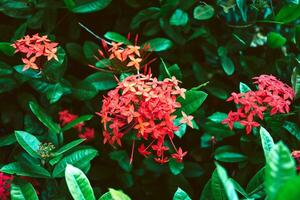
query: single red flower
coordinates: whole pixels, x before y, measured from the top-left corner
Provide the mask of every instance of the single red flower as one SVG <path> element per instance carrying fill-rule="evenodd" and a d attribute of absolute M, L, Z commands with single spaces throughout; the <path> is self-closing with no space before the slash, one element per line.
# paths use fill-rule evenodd
<path fill-rule="evenodd" d="M 173 158 L 177 160 L 177 162 L 182 162 L 183 158 L 187 153 L 187 151 L 183 152 L 181 148 L 182 147 L 179 147 L 177 152 L 171 155 L 172 157 Z"/>

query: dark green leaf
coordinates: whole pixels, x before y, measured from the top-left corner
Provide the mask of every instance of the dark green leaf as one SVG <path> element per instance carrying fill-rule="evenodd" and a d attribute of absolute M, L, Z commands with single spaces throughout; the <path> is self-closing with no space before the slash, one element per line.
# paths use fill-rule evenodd
<path fill-rule="evenodd" d="M 178 102 L 181 103 L 181 110 L 185 112 L 187 115 L 191 114 L 197 110 L 202 104 L 205 100 L 207 96 L 207 95 L 205 92 L 199 91 L 190 90 L 185 93 L 185 99 L 184 99 L 181 97 L 178 98 Z M 177 112 L 178 114 L 178 111 Z"/>
<path fill-rule="evenodd" d="M 132 29 L 135 29 L 139 27 L 141 23 L 142 23 L 151 19 L 155 19 L 159 17 L 160 13 L 160 8 L 156 7 L 151 7 L 147 8 L 138 12 L 134 17 L 131 22 L 131 25 L 130 25 Z"/>
<path fill-rule="evenodd" d="M 275 32 L 270 32 L 267 36 L 267 43 L 270 48 L 277 48 L 281 47 L 286 43 L 287 39 L 280 34 Z"/>
<path fill-rule="evenodd" d="M 7 146 L 15 143 L 16 141 L 16 139 L 15 134 L 9 134 L 9 135 L 1 137 L 0 138 L 0 147 Z"/>
<path fill-rule="evenodd" d="M 189 19 L 188 14 L 184 11 L 180 9 L 176 9 L 170 18 L 169 22 L 171 25 L 178 26 L 183 26 L 187 24 Z"/>
<path fill-rule="evenodd" d="M 177 162 L 176 160 L 172 159 L 170 159 L 169 162 L 169 167 L 172 173 L 172 174 L 177 175 L 181 173 L 184 168 L 184 164 L 181 162 Z"/>
<path fill-rule="evenodd" d="M 83 122 L 88 121 L 94 116 L 92 115 L 85 115 L 81 116 L 73 120 L 64 126 L 62 129 L 63 132 L 68 130 L 80 123 Z"/>
<path fill-rule="evenodd" d="M 209 19 L 213 17 L 214 13 L 215 12 L 213 7 L 207 4 L 202 4 L 204 5 L 199 5 L 194 9 L 193 14 L 194 18 L 198 20 L 205 20 Z"/>
<path fill-rule="evenodd" d="M 91 83 L 98 91 L 108 90 L 116 87 L 117 85 L 117 83 L 113 74 L 111 73 L 99 72 L 95 72 L 97 73 L 92 74 L 85 78 L 85 81 L 87 81 Z"/>
<path fill-rule="evenodd" d="M 174 192 L 173 200 L 191 200 L 191 199 L 186 192 L 182 190 L 182 189 L 178 187 L 175 193 Z"/>
<path fill-rule="evenodd" d="M 129 42 L 127 38 L 120 34 L 115 32 L 108 32 L 103 36 L 108 39 L 116 42 L 120 42 L 127 45 L 131 44 L 130 40 Z"/>
<path fill-rule="evenodd" d="M 86 13 L 95 12 L 101 10 L 105 8 L 110 4 L 112 0 L 64 0 L 65 4 L 69 10 L 70 10 L 75 13 Z"/>
<path fill-rule="evenodd" d="M 300 16 L 300 5 L 290 4 L 286 4 L 288 5 L 283 6 L 275 17 L 275 20 L 279 22 L 288 23 L 289 23 L 299 18 Z"/>
<path fill-rule="evenodd" d="M 1 52 L 9 56 L 15 55 L 14 54 L 14 50 L 15 50 L 11 45 L 11 43 L 7 42 L 0 42 L 0 52 Z"/>
<path fill-rule="evenodd" d="M 128 172 L 131 171 L 132 167 L 132 164 L 131 166 L 130 162 L 127 152 L 123 150 L 118 150 L 120 151 L 114 151 L 109 154 L 110 158 L 113 160 L 117 161 L 120 167 L 124 170 Z"/>

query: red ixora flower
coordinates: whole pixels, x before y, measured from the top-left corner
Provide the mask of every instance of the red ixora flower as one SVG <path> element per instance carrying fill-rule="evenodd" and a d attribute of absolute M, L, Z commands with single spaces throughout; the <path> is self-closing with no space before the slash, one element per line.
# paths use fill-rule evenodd
<path fill-rule="evenodd" d="M 292 155 L 296 162 L 297 166 L 297 170 L 299 173 L 300 169 L 300 151 L 298 150 L 296 150 L 292 152 Z"/>
<path fill-rule="evenodd" d="M 127 72 L 144 69 L 145 73 L 147 71 L 150 64 L 157 59 L 153 59 L 149 60 L 149 57 L 151 53 L 150 45 L 143 45 L 143 47 L 138 46 L 138 36 L 136 34 L 134 44 L 125 44 L 121 42 L 118 43 L 112 42 L 111 43 L 104 40 L 102 40 L 102 50 L 98 49 L 99 57 L 95 56 L 97 60 L 96 66 L 90 65 L 89 66 L 97 70 L 103 71 L 114 72 Z M 130 40 L 130 34 L 128 34 L 127 39 Z M 97 65 L 101 65 L 101 68 L 97 67 Z"/>
<path fill-rule="evenodd" d="M 23 69 L 23 71 L 24 71 L 30 68 L 36 70 L 36 69 L 40 69 L 43 67 L 41 66 L 46 60 L 48 61 L 52 59 L 58 60 L 56 53 L 57 53 L 57 47 L 58 43 L 52 42 L 50 41 L 46 35 L 44 36 L 40 36 L 36 34 L 31 37 L 28 35 L 14 42 L 11 46 L 12 46 L 16 49 L 15 53 L 19 52 L 25 54 L 25 57 L 22 58 L 22 60 L 25 65 Z"/>
<path fill-rule="evenodd" d="M 235 122 L 239 122 L 246 127 L 246 133 L 249 134 L 253 127 L 257 127 L 261 125 L 256 121 L 254 121 L 259 119 L 262 120 L 264 119 L 264 115 L 267 111 L 271 115 L 279 113 L 288 113 L 290 110 L 290 105 L 294 97 L 294 92 L 292 88 L 286 84 L 280 81 L 275 77 L 271 75 L 261 75 L 252 79 L 256 80 L 253 82 L 258 86 L 258 90 L 254 91 L 249 91 L 245 93 L 232 93 L 231 96 L 226 101 L 232 101 L 239 106 L 236 112 L 232 111 L 228 112 L 228 117 L 222 121 L 223 124 L 227 124 L 231 130 Z"/>
<path fill-rule="evenodd" d="M 85 139 L 88 141 L 94 139 L 94 129 L 92 128 L 85 127 L 85 123 L 84 122 L 80 122 L 80 123 L 74 126 L 73 128 L 74 128 L 79 132 L 78 137 L 81 138 Z M 68 110 L 63 110 L 58 113 L 59 115 L 59 120 L 62 126 L 63 126 L 69 123 L 77 118 L 78 118 L 78 116 L 74 114 L 70 113 L 70 111 Z"/>
<path fill-rule="evenodd" d="M 178 87 L 179 82 L 174 76 L 171 80 L 167 78 L 162 81 L 158 81 L 157 78 L 153 78 L 149 75 L 138 74 L 130 76 L 119 82 L 117 87 L 113 90 L 109 91 L 107 96 L 104 97 L 101 111 L 97 114 L 102 117 L 101 122 L 104 126 L 104 143 L 109 143 L 113 145 L 117 144 L 121 145 L 122 136 L 133 134 L 137 141 L 141 143 L 138 148 L 138 152 L 145 157 L 154 154 L 154 160 L 161 164 L 168 162 L 168 155 L 165 154 L 169 151 L 175 151 L 172 157 L 180 163 L 187 152 L 183 152 L 181 148 L 176 148 L 173 142 L 174 133 L 179 128 L 173 124 L 173 120 L 177 117 L 173 113 L 182 106 L 175 100 L 179 96 L 185 97 L 184 95 L 185 89 Z M 182 113 L 184 116 L 180 123 L 185 123 L 192 127 L 192 116 L 188 116 Z M 172 149 L 170 149 L 166 139 L 171 141 Z M 132 148 L 134 151 L 134 139 Z"/>
<path fill-rule="evenodd" d="M 11 175 L 7 175 L 1 172 L 0 173 L 0 199 L 2 200 L 6 200 L 10 199 L 10 189 L 11 183 L 13 179 L 13 176 Z"/>

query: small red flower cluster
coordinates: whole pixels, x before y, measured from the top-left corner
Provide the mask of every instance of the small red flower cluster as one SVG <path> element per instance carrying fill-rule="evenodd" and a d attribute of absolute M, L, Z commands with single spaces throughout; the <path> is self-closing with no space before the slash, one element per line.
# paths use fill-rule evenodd
<path fill-rule="evenodd" d="M 279 113 L 288 113 L 290 110 L 290 104 L 294 97 L 294 92 L 292 88 L 286 84 L 280 81 L 275 77 L 271 75 L 260 75 L 262 76 L 252 78 L 255 80 L 254 84 L 258 85 L 257 91 L 249 91 L 245 93 L 232 93 L 231 96 L 226 101 L 232 101 L 239 106 L 236 112 L 230 111 L 227 118 L 222 121 L 223 124 L 227 124 L 232 130 L 234 122 L 239 122 L 246 127 L 246 133 L 249 134 L 253 127 L 257 127 L 261 125 L 253 119 L 256 117 L 262 120 L 264 119 L 264 113 L 268 112 L 272 115 Z"/>
<path fill-rule="evenodd" d="M 100 70 L 115 72 L 127 72 L 135 70 L 139 71 L 140 69 L 145 68 L 146 71 L 150 63 L 152 63 L 155 59 L 150 60 L 152 61 L 145 62 L 150 55 L 149 51 L 151 46 L 147 45 L 141 47 L 137 45 L 138 36 L 135 36 L 135 45 L 124 45 L 124 43 L 114 43 L 116 42 L 109 43 L 103 40 L 102 41 L 103 51 L 98 50 L 100 57 L 101 58 L 95 57 L 101 64 L 108 69 L 102 68 L 98 68 L 94 66 L 90 65 L 90 67 Z M 130 40 L 130 34 L 127 39 Z"/>
<path fill-rule="evenodd" d="M 36 34 L 31 37 L 27 35 L 23 38 L 16 41 L 12 46 L 16 49 L 15 53 L 20 52 L 26 54 L 25 58 L 22 58 L 22 60 L 25 65 L 23 69 L 23 71 L 24 71 L 30 68 L 33 69 L 41 69 L 42 67 L 42 63 L 46 61 L 45 60 L 42 56 L 46 57 L 48 61 L 52 59 L 58 60 L 56 53 L 57 53 L 57 47 L 58 43 L 52 42 L 48 39 L 46 35 L 44 36 L 40 36 Z"/>
<path fill-rule="evenodd" d="M 179 87 L 178 85 L 179 81 L 174 77 L 160 81 L 150 75 L 143 75 L 139 74 L 130 76 L 118 83 L 118 87 L 113 90 L 109 91 L 107 97 L 104 96 L 102 108 L 99 114 L 101 116 L 104 127 L 104 144 L 108 142 L 112 145 L 116 143 L 121 146 L 121 140 L 125 134 L 133 134 L 140 140 L 147 142 L 147 147 L 144 142 L 139 146 L 138 151 L 140 154 L 146 157 L 152 153 L 151 150 L 156 151 L 155 161 L 161 164 L 168 162 L 168 158 L 164 153 L 170 149 L 166 144 L 165 139 L 168 138 L 175 152 L 170 155 L 180 163 L 187 152 L 183 152 L 181 148 L 176 148 L 173 142 L 174 133 L 179 128 L 172 123 L 176 116 L 172 114 L 176 109 L 181 107 L 180 103 L 175 101 L 178 96 L 185 98 L 185 89 Z M 183 113 L 184 115 L 180 123 L 186 123 L 192 126 L 191 121 L 193 116 L 188 116 Z M 133 141 L 133 150 L 134 148 L 134 139 Z M 130 160 L 132 163 L 132 155 Z"/>
<path fill-rule="evenodd" d="M 3 200 L 7 200 L 11 198 L 9 198 L 10 196 L 10 186 L 13 179 L 13 176 L 11 175 L 7 175 L 1 172 L 0 173 L 0 199 Z"/>
<path fill-rule="evenodd" d="M 79 132 L 78 137 L 81 138 L 85 139 L 88 141 L 94 139 L 94 130 L 93 128 L 85 127 L 85 123 L 83 122 L 82 122 L 72 127 L 74 128 Z M 64 110 L 59 112 L 59 120 L 62 126 L 63 126 L 69 123 L 77 118 L 78 118 L 78 116 L 71 113 L 67 110 Z"/>

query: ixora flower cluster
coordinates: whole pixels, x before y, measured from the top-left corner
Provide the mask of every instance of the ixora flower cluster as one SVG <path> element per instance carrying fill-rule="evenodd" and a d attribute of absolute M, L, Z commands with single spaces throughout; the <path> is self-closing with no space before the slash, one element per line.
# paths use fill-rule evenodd
<path fill-rule="evenodd" d="M 147 70 L 148 66 L 156 59 L 154 59 L 147 61 L 150 55 L 150 45 L 145 45 L 141 47 L 137 45 L 138 35 L 136 35 L 134 45 L 126 45 L 121 42 L 117 43 L 113 42 L 109 43 L 110 47 L 108 45 L 107 41 L 102 40 L 102 46 L 103 52 L 102 50 L 98 50 L 100 57 L 96 57 L 101 67 L 90 65 L 89 66 L 95 69 L 104 71 L 115 72 L 128 72 L 136 70 L 138 71 L 141 69 Z M 130 36 L 127 37 L 128 41 L 130 40 Z"/>
<path fill-rule="evenodd" d="M 139 74 L 130 76 L 119 82 L 117 87 L 113 90 L 109 91 L 107 96 L 103 100 L 102 110 L 97 114 L 102 118 L 101 122 L 104 126 L 104 130 L 103 134 L 105 143 L 122 145 L 121 139 L 126 135 L 133 139 L 132 150 L 130 162 L 132 162 L 135 142 L 135 138 L 141 143 L 138 148 L 138 152 L 142 155 L 146 157 L 155 152 L 155 161 L 161 164 L 165 163 L 169 161 L 168 155 L 165 154 L 171 147 L 173 152 L 171 157 L 182 163 L 183 157 L 188 153 L 183 151 L 181 147 L 177 148 L 173 141 L 174 133 L 179 128 L 173 124 L 173 120 L 177 117 L 173 113 L 182 105 L 175 100 L 179 96 L 185 98 L 185 89 L 178 87 L 179 81 L 174 77 L 160 81 L 150 75 L 143 75 Z M 191 120 L 194 118 L 183 113 L 183 118 L 180 123 L 185 123 L 190 126 L 192 126 Z M 169 146 L 166 140 L 170 141 Z"/>
<path fill-rule="evenodd" d="M 0 199 L 3 200 L 7 200 L 11 198 L 9 198 L 10 196 L 10 186 L 13 179 L 13 176 L 4 174 L 5 173 L 0 172 Z"/>
<path fill-rule="evenodd" d="M 295 151 L 294 152 L 293 150 L 292 155 L 296 162 L 297 166 L 296 168 L 299 173 L 300 169 L 300 151 L 298 150 Z"/>
<path fill-rule="evenodd" d="M 58 43 L 52 42 L 48 39 L 47 35 L 43 36 L 38 36 L 40 35 L 36 34 L 31 37 L 28 35 L 18 40 L 13 44 L 11 45 L 16 49 L 15 53 L 19 52 L 25 54 L 25 57 L 21 59 L 25 65 L 23 69 L 23 71 L 24 71 L 30 68 L 35 70 L 43 68 L 43 66 L 42 66 L 46 60 L 48 61 L 52 59 L 58 60 L 56 53 L 57 53 L 57 47 Z"/>
<path fill-rule="evenodd" d="M 72 127 L 74 128 L 79 132 L 78 137 L 81 138 L 85 139 L 88 141 L 89 141 L 95 138 L 94 130 L 93 128 L 85 127 L 85 123 L 83 122 L 82 122 Z M 62 126 L 63 126 L 69 123 L 77 118 L 78 118 L 78 116 L 69 112 L 68 110 L 63 110 L 58 113 L 59 115 L 59 120 Z"/>
<path fill-rule="evenodd" d="M 288 113 L 290 110 L 290 106 L 291 102 L 294 98 L 294 92 L 292 88 L 286 84 L 280 81 L 275 77 L 271 75 L 261 75 L 258 77 L 254 77 L 254 82 L 258 87 L 257 91 L 249 91 L 245 93 L 232 93 L 231 96 L 226 101 L 233 101 L 238 107 L 237 112 L 230 111 L 227 118 L 222 121 L 223 124 L 227 124 L 232 130 L 234 122 L 239 122 L 246 127 L 246 133 L 249 134 L 253 127 L 257 127 L 261 125 L 255 120 L 258 119 L 263 120 L 265 112 L 273 115 L 279 113 Z"/>

